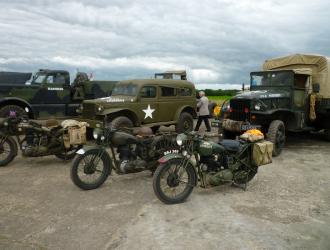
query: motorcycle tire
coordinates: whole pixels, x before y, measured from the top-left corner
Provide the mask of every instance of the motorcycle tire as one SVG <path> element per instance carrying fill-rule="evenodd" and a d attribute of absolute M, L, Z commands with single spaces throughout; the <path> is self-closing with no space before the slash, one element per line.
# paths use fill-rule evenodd
<path fill-rule="evenodd" d="M 97 149 L 92 149 L 84 153 L 86 154 L 80 155 L 80 154 L 76 156 L 72 164 L 71 171 L 71 179 L 75 185 L 84 190 L 90 190 L 95 189 L 101 186 L 106 180 L 111 171 L 110 163 L 108 157 L 104 154 L 100 157 L 98 156 L 99 150 Z M 101 162 L 102 166 L 102 171 L 100 170 L 96 171 L 97 166 L 89 165 L 91 160 L 95 160 L 94 157 L 98 157 L 99 162 Z M 84 176 L 89 177 L 97 172 L 101 175 L 93 181 L 88 181 L 83 179 Z M 86 163 L 83 167 L 83 175 L 81 176 L 79 175 L 80 165 L 82 163 Z"/>
<path fill-rule="evenodd" d="M 56 154 L 54 155 L 58 158 L 62 160 L 72 160 L 75 156 L 77 151 L 82 148 L 82 145 L 76 145 L 78 146 L 74 146 L 71 150 L 64 152 Z"/>
<path fill-rule="evenodd" d="M 182 166 L 182 159 L 175 158 L 170 160 L 164 164 L 160 165 L 156 170 L 154 174 L 153 181 L 153 189 L 155 194 L 159 200 L 166 204 L 174 204 L 181 203 L 186 200 L 193 190 L 196 183 L 196 175 L 194 167 L 189 161 L 186 166 Z M 180 181 L 183 182 L 182 177 L 184 173 L 187 175 L 187 182 L 184 182 L 186 184 L 181 193 L 177 193 L 175 189 L 180 185 Z M 174 196 L 166 193 L 164 189 L 171 191 Z M 176 171 L 171 171 L 174 165 Z M 183 169 L 183 171 L 180 175 L 180 173 Z M 168 175 L 164 179 L 165 175 Z M 162 185 L 165 184 L 165 187 Z"/>
<path fill-rule="evenodd" d="M 16 157 L 17 153 L 17 145 L 15 141 L 12 137 L 8 137 L 6 138 L 2 135 L 0 135 L 0 167 L 2 167 L 6 166 Z M 3 157 L 6 152 L 7 154 L 4 159 Z M 5 149 L 5 147 L 7 148 L 9 149 Z"/>

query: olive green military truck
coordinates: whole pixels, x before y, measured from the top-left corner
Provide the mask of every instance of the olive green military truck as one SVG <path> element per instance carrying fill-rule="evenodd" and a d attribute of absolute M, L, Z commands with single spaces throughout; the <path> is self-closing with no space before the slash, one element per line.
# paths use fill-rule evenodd
<path fill-rule="evenodd" d="M 102 126 L 104 122 L 110 126 L 115 127 L 129 127 L 145 125 L 151 127 L 155 133 L 161 125 L 175 125 L 178 132 L 189 130 L 193 130 L 193 119 L 196 115 L 195 106 L 196 108 L 195 89 L 194 84 L 186 80 L 186 76 L 183 76 L 183 72 L 167 72 L 155 74 L 155 79 L 128 80 L 118 82 L 112 92 L 111 97 L 89 100 L 84 101 L 80 107 L 81 119 L 89 123 L 91 128 Z M 173 79 L 176 74 L 180 76 L 179 80 Z"/>
<path fill-rule="evenodd" d="M 280 154 L 285 143 L 287 131 L 293 131 L 297 132 L 315 130 L 324 130 L 326 138 L 330 140 L 330 67 L 329 58 L 317 55 L 310 55 L 296 54 L 289 56 L 267 60 L 263 65 L 263 71 L 253 72 L 250 75 L 250 91 L 241 93 L 230 100 L 229 113 L 229 117 L 223 121 L 223 129 L 224 137 L 229 137 L 242 131 L 255 127 L 259 127 L 266 135 L 268 139 L 274 143 L 273 156 Z"/>
<path fill-rule="evenodd" d="M 81 102 L 86 99 L 91 99 L 109 96 L 116 82 L 117 81 L 90 81 L 86 73 L 79 72 L 71 85 L 69 72 L 61 70 L 39 70 L 33 77 L 31 81 L 24 83 L 15 84 L 11 83 L 0 83 L 0 117 L 5 117 L 15 112 L 18 115 L 26 115 L 30 118 L 35 119 L 46 119 L 51 117 L 60 119 L 77 115 L 76 110 Z"/>

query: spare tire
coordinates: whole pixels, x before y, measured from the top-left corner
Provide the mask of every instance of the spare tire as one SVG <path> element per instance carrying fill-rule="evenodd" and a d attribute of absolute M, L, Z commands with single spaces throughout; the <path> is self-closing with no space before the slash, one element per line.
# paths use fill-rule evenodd
<path fill-rule="evenodd" d="M 133 127 L 133 123 L 128 117 L 124 116 L 121 116 L 117 117 L 110 121 L 109 125 L 114 129 L 118 129 L 124 127 L 130 128 Z"/>

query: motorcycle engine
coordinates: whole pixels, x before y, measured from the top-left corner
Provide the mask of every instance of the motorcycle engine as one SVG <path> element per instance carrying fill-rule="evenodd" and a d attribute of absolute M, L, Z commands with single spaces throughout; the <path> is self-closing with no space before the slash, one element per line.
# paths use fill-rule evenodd
<path fill-rule="evenodd" d="M 232 181 L 233 177 L 233 173 L 228 168 L 228 164 L 232 159 L 231 160 L 228 156 L 218 155 L 214 155 L 210 156 L 201 156 L 200 160 L 202 164 L 203 162 L 202 169 L 205 182 L 207 185 L 216 186 Z"/>
<path fill-rule="evenodd" d="M 31 131 L 26 131 L 26 144 L 22 146 L 22 152 L 23 156 L 33 157 L 36 156 L 40 156 L 46 154 L 48 150 L 48 139 L 46 135 L 39 135 Z"/>

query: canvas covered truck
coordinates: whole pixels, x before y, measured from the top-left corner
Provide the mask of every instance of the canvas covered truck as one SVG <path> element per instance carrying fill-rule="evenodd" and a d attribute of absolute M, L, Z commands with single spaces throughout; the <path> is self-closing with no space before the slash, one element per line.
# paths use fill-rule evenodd
<path fill-rule="evenodd" d="M 273 155 L 275 156 L 280 154 L 285 144 L 286 138 L 286 132 L 291 131 L 299 132 L 304 131 L 316 131 L 323 130 L 325 138 L 330 141 L 330 59 L 324 56 L 317 55 L 295 54 L 288 56 L 266 60 L 263 65 L 263 71 L 253 72 L 250 75 L 250 91 L 241 93 L 230 100 L 227 119 L 224 119 L 222 124 L 224 137 L 229 137 L 251 128 L 260 128 L 266 135 L 268 140 L 274 143 Z"/>
<path fill-rule="evenodd" d="M 109 96 L 117 81 L 90 81 L 86 73 L 78 72 L 74 80 L 70 85 L 70 75 L 68 71 L 60 70 L 39 70 L 33 77 L 31 81 L 17 84 L 1 82 L 0 87 L 0 117 L 6 117 L 13 113 L 27 116 L 33 119 L 41 119 L 56 118 L 63 119 L 77 115 L 76 110 L 82 101 L 88 99 L 92 99 Z"/>

